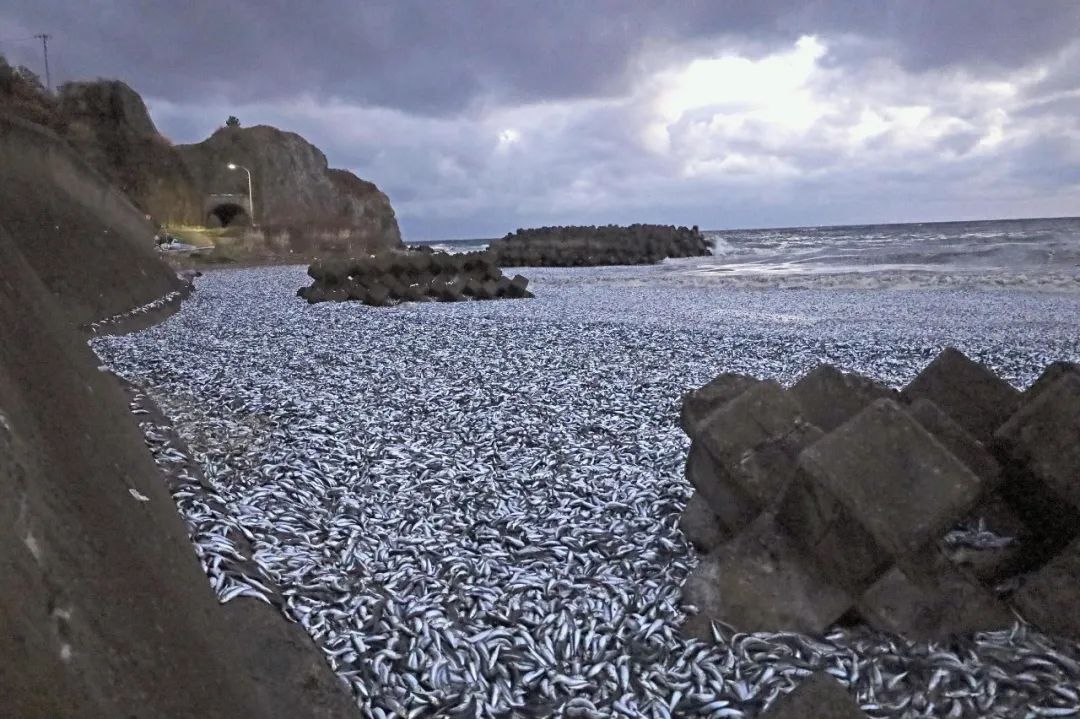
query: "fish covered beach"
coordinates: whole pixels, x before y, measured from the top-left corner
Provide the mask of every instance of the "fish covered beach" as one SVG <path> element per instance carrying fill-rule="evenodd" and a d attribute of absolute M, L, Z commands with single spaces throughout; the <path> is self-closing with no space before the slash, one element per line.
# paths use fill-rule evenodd
<path fill-rule="evenodd" d="M 171 490 L 219 599 L 267 601 L 307 631 L 368 716 L 752 717 L 811 674 L 823 670 L 848 686 L 865 713 L 874 717 L 1065 716 L 1077 706 L 1080 652 L 1021 623 L 954 642 L 913 642 L 855 624 L 835 627 L 825 634 L 718 632 L 715 643 L 683 638 L 682 584 L 701 558 L 680 528 L 679 517 L 693 491 L 684 474 L 690 442 L 678 424 L 681 397 L 725 371 L 790 383 L 823 362 L 894 387 L 904 386 L 946 346 L 958 348 L 1021 390 L 1053 359 L 1080 359 L 1080 293 L 1023 287 L 895 287 L 791 287 L 760 275 L 751 287 L 705 272 L 715 257 L 668 260 L 656 267 L 528 268 L 534 298 L 501 302 L 417 303 L 374 309 L 347 302 L 310 305 L 293 294 L 305 281 L 304 266 L 208 271 L 177 315 L 141 333 L 93 341 L 107 367 L 139 385 L 172 421 L 169 429 L 139 418 L 159 465 L 185 468 Z"/>

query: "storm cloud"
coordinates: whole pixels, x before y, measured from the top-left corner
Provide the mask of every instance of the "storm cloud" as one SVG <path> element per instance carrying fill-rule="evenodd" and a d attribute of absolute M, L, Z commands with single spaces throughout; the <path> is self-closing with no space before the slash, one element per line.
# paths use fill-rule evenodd
<path fill-rule="evenodd" d="M 587 2 L 253 2 L 70 2 L 19 0 L 0 9 L 0 50 L 13 61 L 40 68 L 40 48 L 30 39 L 35 32 L 52 32 L 51 58 L 57 80 L 119 76 L 143 94 L 159 127 L 176 142 L 199 141 L 234 113 L 247 125 L 265 123 L 300 132 L 324 149 L 333 165 L 348 167 L 388 191 L 408 239 L 497 235 L 520 226 L 550 223 L 655 221 L 718 227 L 1080 214 L 1080 70 L 1080 4 L 1068 2 Z"/>

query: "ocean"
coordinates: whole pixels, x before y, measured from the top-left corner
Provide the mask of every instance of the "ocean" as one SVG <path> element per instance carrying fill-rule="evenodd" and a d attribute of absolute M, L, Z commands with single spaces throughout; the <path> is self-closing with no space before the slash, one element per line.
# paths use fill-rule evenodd
<path fill-rule="evenodd" d="M 667 260 L 656 266 L 627 268 L 627 274 L 640 277 L 661 276 L 668 280 L 716 283 L 744 287 L 787 288 L 925 288 L 929 287 L 986 288 L 1002 287 L 1048 291 L 1080 292 L 1080 218 L 1037 219 L 705 231 L 713 244 L 712 257 Z M 472 239 L 430 242 L 433 247 L 454 253 L 484 249 L 490 240 Z"/>

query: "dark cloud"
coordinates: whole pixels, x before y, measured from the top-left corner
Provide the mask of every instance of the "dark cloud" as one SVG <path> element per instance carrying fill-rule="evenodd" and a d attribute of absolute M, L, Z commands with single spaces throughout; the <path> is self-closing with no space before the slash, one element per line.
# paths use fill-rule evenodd
<path fill-rule="evenodd" d="M 233 0 L 229 2 L 17 0 L 0 8 L 0 53 L 39 69 L 41 48 L 28 36 L 50 31 L 54 74 L 61 79 L 121 77 L 143 94 L 159 127 L 177 142 L 198 141 L 234 113 L 246 124 L 267 123 L 299 132 L 323 149 L 332 163 L 376 181 L 391 196 L 407 239 L 499 235 L 516 227 L 541 224 L 652 221 L 715 227 L 826 224 L 1010 215 L 1037 207 L 1053 214 L 1077 213 L 1080 85 L 1080 3 L 1055 0 L 981 0 L 975 4 L 934 0 L 778 0 L 767 2 L 704 0 L 481 0 L 454 2 L 419 0 Z M 797 77 L 800 62 L 812 63 L 812 72 L 797 85 L 773 84 L 764 99 L 755 97 L 755 82 L 770 83 L 770 73 L 705 78 L 723 91 L 729 81 L 738 91 L 713 93 L 694 87 L 706 100 L 663 108 L 673 77 L 694 60 L 736 55 L 751 64 L 777 61 Z M 824 54 L 814 55 L 797 39 L 818 34 Z"/>
<path fill-rule="evenodd" d="M 746 54 L 765 52 L 807 33 L 847 34 L 890 45 L 907 67 L 920 71 L 947 66 L 964 66 L 977 73 L 1013 66 L 1053 53 L 1073 39 L 1080 24 L 1080 4 L 1050 0 L 985 0 L 976 4 L 930 0 L 810 2 L 791 0 L 768 2 L 693 0 L 665 3 L 648 0 L 429 2 L 425 0 L 326 0 L 315 3 L 274 0 L 189 1 L 17 0 L 15 6 L 0 10 L 4 26 L 54 33 L 54 60 L 60 77 L 110 76 L 128 79 L 140 92 L 182 102 L 218 95 L 242 102 L 290 98 L 302 93 L 426 113 L 457 113 L 481 98 L 510 102 L 610 95 L 624 91 L 640 68 L 637 63 L 644 49 L 691 47 L 738 47 Z M 34 48 L 3 48 L 33 58 Z"/>

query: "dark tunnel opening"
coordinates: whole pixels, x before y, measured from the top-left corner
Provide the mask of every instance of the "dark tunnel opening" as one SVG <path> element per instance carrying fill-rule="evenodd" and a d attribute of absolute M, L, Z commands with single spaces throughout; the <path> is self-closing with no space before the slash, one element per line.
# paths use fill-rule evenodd
<path fill-rule="evenodd" d="M 224 203 L 214 207 L 209 213 L 207 219 L 210 226 L 224 227 L 250 224 L 250 218 L 245 208 L 237 204 L 231 203 Z"/>

